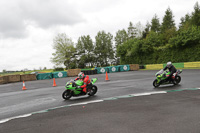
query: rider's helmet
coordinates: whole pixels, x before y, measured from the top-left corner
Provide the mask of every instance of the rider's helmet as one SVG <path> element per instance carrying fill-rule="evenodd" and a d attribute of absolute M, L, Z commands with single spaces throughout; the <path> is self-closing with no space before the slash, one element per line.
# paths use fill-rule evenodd
<path fill-rule="evenodd" d="M 171 68 L 172 64 L 171 62 L 167 62 L 167 68 Z"/>
<path fill-rule="evenodd" d="M 78 75 L 79 78 L 82 79 L 84 78 L 84 73 L 82 72 L 81 71 Z"/>

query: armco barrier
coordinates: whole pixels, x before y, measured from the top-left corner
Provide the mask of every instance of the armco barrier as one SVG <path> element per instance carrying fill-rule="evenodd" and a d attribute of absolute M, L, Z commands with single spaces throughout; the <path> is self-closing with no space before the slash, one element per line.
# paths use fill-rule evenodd
<path fill-rule="evenodd" d="M 91 75 L 95 74 L 95 71 L 94 70 L 90 70 L 91 74 Z"/>
<path fill-rule="evenodd" d="M 186 62 L 185 64 L 184 62 L 184 67 L 187 68 L 200 68 L 200 62 Z"/>
<path fill-rule="evenodd" d="M 26 74 L 24 75 L 20 75 L 20 81 L 32 81 L 37 79 L 36 76 L 36 74 Z"/>
<path fill-rule="evenodd" d="M 130 66 L 128 65 L 119 65 L 119 70 L 120 72 L 125 71 L 129 71 L 130 70 Z"/>
<path fill-rule="evenodd" d="M 88 70 L 83 70 L 85 71 L 80 71 L 82 72 L 86 75 L 88 75 Z"/>
<path fill-rule="evenodd" d="M 91 71 L 89 69 L 88 71 L 88 75 L 91 75 Z"/>
<path fill-rule="evenodd" d="M 8 83 L 19 82 L 20 82 L 21 77 L 19 76 L 21 75 L 8 75 Z"/>
<path fill-rule="evenodd" d="M 0 84 L 4 84 L 8 83 L 8 76 L 1 76 L 0 79 Z"/>
<path fill-rule="evenodd" d="M 48 79 L 52 79 L 52 73 L 39 73 L 39 75 L 38 73 L 36 77 L 37 79 L 38 80 L 43 80 Z"/>
<path fill-rule="evenodd" d="M 86 75 L 90 75 L 97 74 L 97 70 L 84 70 L 80 71 L 82 72 Z"/>
<path fill-rule="evenodd" d="M 131 71 L 135 70 L 139 70 L 139 64 L 129 64 L 130 68 Z"/>
<path fill-rule="evenodd" d="M 52 77 L 55 78 L 60 78 L 67 77 L 67 72 L 66 71 L 63 71 L 59 72 L 52 72 Z"/>
<path fill-rule="evenodd" d="M 178 63 L 173 63 L 172 61 L 172 63 L 177 69 L 186 68 L 200 68 L 200 62 L 192 62 Z M 165 64 L 153 64 L 149 65 L 146 65 L 146 69 L 150 70 L 153 69 L 162 69 L 167 65 Z"/>
<path fill-rule="evenodd" d="M 97 74 L 97 70 L 95 68 L 93 71 L 92 69 L 92 74 Z"/>
<path fill-rule="evenodd" d="M 81 69 L 69 69 L 67 72 L 67 76 L 71 77 L 76 76 L 81 72 Z"/>
<path fill-rule="evenodd" d="M 150 65 L 146 65 L 146 69 L 150 70 L 157 69 L 163 69 L 163 64 L 152 64 Z"/>

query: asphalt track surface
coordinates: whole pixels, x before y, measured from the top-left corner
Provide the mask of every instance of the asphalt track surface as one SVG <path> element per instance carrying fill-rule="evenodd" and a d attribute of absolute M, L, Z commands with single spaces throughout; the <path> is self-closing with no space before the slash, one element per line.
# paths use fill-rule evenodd
<path fill-rule="evenodd" d="M 33 133 L 37 132 L 60 133 L 88 133 L 92 132 L 103 133 L 108 133 L 112 132 L 119 133 L 131 133 L 129 132 L 138 133 L 200 133 L 200 89 L 200 84 L 199 80 L 200 70 L 196 69 L 197 70 L 183 70 L 181 84 L 176 86 L 170 85 L 166 85 L 155 89 L 152 85 L 156 71 L 135 71 L 112 73 L 108 74 L 110 81 L 105 81 L 105 74 L 93 75 L 89 77 L 97 77 L 98 79 L 97 83 L 98 91 L 96 96 L 92 97 L 85 96 L 76 98 L 66 101 L 62 99 L 61 95 L 64 90 L 65 82 L 75 77 L 56 79 L 57 87 L 52 87 L 54 81 L 50 80 L 43 80 L 26 82 L 27 91 L 21 91 L 22 83 L 17 83 L 2 85 L 0 85 L 0 132 L 4 133 Z M 25 118 L 18 118 L 19 116 Z"/>

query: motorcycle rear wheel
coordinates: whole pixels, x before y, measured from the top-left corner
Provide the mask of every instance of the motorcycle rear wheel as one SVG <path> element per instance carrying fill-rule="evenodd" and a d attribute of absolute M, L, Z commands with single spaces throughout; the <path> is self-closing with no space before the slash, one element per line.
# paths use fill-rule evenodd
<path fill-rule="evenodd" d="M 160 85 L 161 84 L 157 83 L 157 79 L 156 78 L 153 82 L 153 86 L 156 88 L 160 86 Z"/>
<path fill-rule="evenodd" d="M 89 91 L 88 95 L 91 96 L 95 95 L 98 89 L 97 88 L 95 85 L 92 85 L 91 88 L 88 89 L 88 93 Z"/>
<path fill-rule="evenodd" d="M 70 90 L 65 90 L 62 95 L 63 99 L 67 100 L 71 98 L 72 96 L 72 94 Z"/>

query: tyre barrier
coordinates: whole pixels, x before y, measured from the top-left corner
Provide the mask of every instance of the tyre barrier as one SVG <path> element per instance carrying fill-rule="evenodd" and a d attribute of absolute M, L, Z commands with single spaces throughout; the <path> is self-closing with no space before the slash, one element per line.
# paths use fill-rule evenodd
<path fill-rule="evenodd" d="M 144 65 L 140 65 L 139 68 L 140 69 L 145 69 L 145 66 Z"/>
<path fill-rule="evenodd" d="M 88 71 L 86 70 L 82 71 L 80 72 L 82 72 L 86 75 L 88 75 Z"/>
<path fill-rule="evenodd" d="M 91 70 L 88 70 L 88 75 L 91 75 Z"/>
<path fill-rule="evenodd" d="M 82 72 L 86 75 L 90 75 L 97 74 L 97 70 L 84 70 L 80 71 Z"/>

